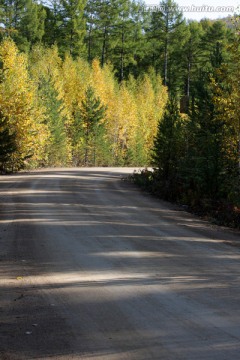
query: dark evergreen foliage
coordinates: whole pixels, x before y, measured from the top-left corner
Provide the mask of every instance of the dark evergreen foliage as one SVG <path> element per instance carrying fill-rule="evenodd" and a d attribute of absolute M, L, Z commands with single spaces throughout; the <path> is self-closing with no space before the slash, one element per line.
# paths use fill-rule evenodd
<path fill-rule="evenodd" d="M 104 135 L 104 125 L 103 121 L 105 117 L 106 107 L 102 105 L 100 99 L 96 97 L 94 91 L 92 87 L 88 87 L 85 94 L 85 99 L 83 100 L 78 114 L 76 114 L 75 123 L 75 143 L 80 142 L 82 143 L 81 150 L 80 154 L 75 154 L 75 158 L 77 155 L 77 165 L 82 164 L 85 166 L 95 166 L 98 164 L 98 160 L 102 152 L 106 151 Z"/>
<path fill-rule="evenodd" d="M 7 172 L 7 171 L 11 170 L 11 157 L 12 153 L 16 150 L 15 139 L 15 134 L 11 134 L 8 127 L 8 119 L 3 114 L 0 109 L 0 172 L 3 173 Z"/>
<path fill-rule="evenodd" d="M 153 154 L 153 164 L 155 168 L 154 172 L 155 176 L 155 185 L 157 192 L 166 198 L 171 199 L 176 198 L 178 189 L 180 184 L 180 168 L 185 145 L 185 142 L 183 136 L 183 130 L 184 124 L 180 114 L 177 101 L 171 97 L 168 103 L 162 120 L 159 122 L 157 135 L 154 143 Z"/>

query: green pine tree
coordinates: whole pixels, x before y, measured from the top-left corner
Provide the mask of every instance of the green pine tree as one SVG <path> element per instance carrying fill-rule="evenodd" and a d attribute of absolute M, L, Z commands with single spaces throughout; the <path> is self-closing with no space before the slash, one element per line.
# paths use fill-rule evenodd
<path fill-rule="evenodd" d="M 32 44 L 42 40 L 43 35 L 45 26 L 44 23 L 46 14 L 44 9 L 42 5 L 35 0 L 17 0 L 13 1 L 7 0 L 2 0 L 0 3 L 0 12 L 2 16 L 2 21 L 1 21 L 4 25 L 4 35 L 9 36 L 14 40 L 20 50 L 24 51 L 28 51 Z"/>
<path fill-rule="evenodd" d="M 79 158 L 77 164 L 81 164 L 81 163 L 85 166 L 96 165 L 103 160 L 104 163 L 104 159 L 100 159 L 100 154 L 106 150 L 104 146 L 105 141 L 104 134 L 104 126 L 103 121 L 105 117 L 106 107 L 102 105 L 100 100 L 97 96 L 96 98 L 93 88 L 90 86 L 86 89 L 85 98 L 82 102 L 79 113 L 76 117 L 74 126 L 75 128 L 74 134 L 75 133 L 74 145 L 75 149 L 83 149 L 82 153 L 78 152 L 78 156 L 82 156 L 83 158 Z"/>
<path fill-rule="evenodd" d="M 182 92 L 183 96 L 181 100 L 181 111 L 188 114 L 189 108 L 189 103 L 192 92 L 194 86 L 194 82 L 197 78 L 199 72 L 201 51 L 200 47 L 202 32 L 202 28 L 201 23 L 195 21 L 191 21 L 188 25 L 186 37 L 187 39 L 184 45 L 183 49 L 181 49 L 183 60 L 183 84 L 184 88 Z"/>
<path fill-rule="evenodd" d="M 137 64 L 136 60 L 138 59 L 136 57 L 139 52 L 139 41 L 141 41 L 141 24 L 139 20 L 139 11 L 141 11 L 141 6 L 135 3 L 130 0 L 119 0 L 118 9 L 118 16 L 115 23 L 113 27 L 112 39 L 114 39 L 114 43 L 111 55 L 111 61 L 117 71 L 117 76 L 120 81 L 122 81 L 128 77 L 130 68 Z"/>
<path fill-rule="evenodd" d="M 60 50 L 63 52 L 67 51 L 74 57 L 81 55 L 85 55 L 84 39 L 86 30 L 85 25 L 84 11 L 86 4 L 86 0 L 60 0 L 62 24 L 61 25 L 61 40 L 59 43 Z"/>
<path fill-rule="evenodd" d="M 46 13 L 45 24 L 45 31 L 43 39 L 44 43 L 49 46 L 56 44 L 60 47 L 62 44 L 63 46 L 62 32 L 61 30 L 63 25 L 62 12 L 63 10 L 61 5 L 58 0 L 48 0 L 43 2 L 44 4 L 44 8 Z"/>
<path fill-rule="evenodd" d="M 42 40 L 45 30 L 45 24 L 46 12 L 42 5 L 38 4 L 36 1 L 30 0 L 26 0 L 25 3 L 24 12 L 19 25 L 19 32 L 22 38 L 30 44 L 30 46 L 37 42 L 39 42 Z"/>
<path fill-rule="evenodd" d="M 41 97 L 44 106 L 48 115 L 47 122 L 50 135 L 49 143 L 46 150 L 47 152 L 48 163 L 46 164 L 49 166 L 63 166 L 68 164 L 67 136 L 63 117 L 60 110 L 61 108 L 61 101 L 57 99 L 58 94 L 54 87 L 49 80 L 42 79 L 39 85 L 39 94 Z"/>
<path fill-rule="evenodd" d="M 0 7 L 1 23 L 3 24 L 4 28 L 4 36 L 9 36 L 13 38 L 15 42 L 19 35 L 19 25 L 23 16 L 24 12 L 25 2 L 24 0 L 1 0 L 0 3 Z"/>
<path fill-rule="evenodd" d="M 15 140 L 15 134 L 12 134 L 8 126 L 8 120 L 7 118 L 3 116 L 3 114 L 0 109 L 0 171 L 3 173 L 9 171 L 11 168 L 11 158 L 12 152 L 13 154 L 16 149 Z"/>
<path fill-rule="evenodd" d="M 178 105 L 175 99 L 171 98 L 168 103 L 162 120 L 159 122 L 157 135 L 155 139 L 152 158 L 154 167 L 155 167 L 154 174 L 156 181 L 155 185 L 157 189 L 156 190 L 164 197 L 170 199 L 176 199 L 179 184 L 180 166 L 185 149 L 184 128 L 184 124 L 179 111 Z"/>
<path fill-rule="evenodd" d="M 222 80 L 218 75 L 218 70 L 221 66 L 222 60 L 221 50 L 218 43 L 217 43 L 211 59 L 212 70 L 206 71 L 202 70 L 199 75 L 198 80 L 195 85 L 194 94 L 191 105 L 190 114 L 189 132 L 190 136 L 188 152 L 186 159 L 186 165 L 182 167 L 185 169 L 185 182 L 191 189 L 195 193 L 196 201 L 204 197 L 212 199 L 218 199 L 221 195 L 221 189 L 223 189 L 224 177 L 224 144 L 227 131 L 226 124 L 224 120 L 224 114 L 220 115 L 214 103 L 214 98 L 216 94 L 214 91 L 213 82 L 217 82 L 222 87 Z"/>
<path fill-rule="evenodd" d="M 181 60 L 181 55 L 179 52 L 185 41 L 186 25 L 184 21 L 183 16 L 176 3 L 172 0 L 165 0 L 160 3 L 161 10 L 153 11 L 151 15 L 151 21 L 150 26 L 146 33 L 148 40 L 151 44 L 150 58 L 149 60 L 154 66 L 156 70 L 160 72 L 163 79 L 164 85 L 168 86 L 170 92 L 175 92 L 180 85 L 177 83 L 182 81 Z"/>
<path fill-rule="evenodd" d="M 226 46 L 228 43 L 231 36 L 231 30 L 227 28 L 226 24 L 222 21 L 216 21 L 212 23 L 205 22 L 204 33 L 201 35 L 201 41 L 199 45 L 201 52 L 199 57 L 200 59 L 201 68 L 207 70 L 212 67 L 212 58 L 216 48 L 216 44 L 219 43 L 221 46 L 221 55 L 223 59 L 227 59 L 228 57 Z"/>
<path fill-rule="evenodd" d="M 102 66 L 108 61 L 111 60 L 111 53 L 114 48 L 115 44 L 114 33 L 114 29 L 117 23 L 119 9 L 119 0 L 89 0 L 86 7 L 87 29 L 87 34 L 86 38 L 88 53 L 88 60 L 90 61 L 95 58 L 99 58 Z"/>

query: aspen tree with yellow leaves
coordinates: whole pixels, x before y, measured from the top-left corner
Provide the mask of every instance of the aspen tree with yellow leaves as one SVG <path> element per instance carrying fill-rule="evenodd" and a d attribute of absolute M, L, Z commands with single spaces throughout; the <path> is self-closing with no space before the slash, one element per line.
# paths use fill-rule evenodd
<path fill-rule="evenodd" d="M 150 160 L 151 154 L 150 154 L 157 131 L 158 122 L 162 118 L 168 95 L 167 94 L 167 88 L 162 85 L 162 79 L 158 76 L 150 69 L 148 74 L 144 74 L 144 76 L 138 79 L 135 85 L 135 93 L 138 112 L 138 118 L 139 120 L 136 135 L 139 141 L 141 141 L 141 148 L 143 159 L 144 164 L 148 164 Z M 141 139 L 138 137 L 141 136 Z"/>
<path fill-rule="evenodd" d="M 106 125 L 107 135 L 112 148 L 112 160 L 114 164 L 139 164 L 143 165 L 148 163 L 150 158 L 150 153 L 154 138 L 156 134 L 158 121 L 162 116 L 167 99 L 167 89 L 162 84 L 161 78 L 155 74 L 152 70 L 142 78 L 137 80 L 133 78 L 119 85 L 114 77 L 111 66 L 107 65 L 101 68 L 99 61 L 94 60 L 92 64 L 92 83 L 97 95 L 99 96 L 103 104 L 107 105 L 106 118 Z"/>
<path fill-rule="evenodd" d="M 106 127 L 109 139 L 112 148 L 113 164 L 132 164 L 137 163 L 142 165 L 147 164 L 150 158 L 150 153 L 159 120 L 162 116 L 167 99 L 167 89 L 162 85 L 162 81 L 160 77 L 150 71 L 149 75 L 146 74 L 142 79 L 136 80 L 133 78 L 119 85 L 114 77 L 111 66 L 107 65 L 101 68 L 99 61 L 94 60 L 92 64 L 92 75 L 93 87 L 103 103 L 107 105 L 106 120 Z"/>
<path fill-rule="evenodd" d="M 119 91 L 117 101 L 115 104 L 116 108 L 115 107 L 116 120 L 115 125 L 115 138 L 117 142 L 117 155 L 116 159 L 118 164 L 119 163 L 127 164 L 131 163 L 131 159 L 129 157 L 129 151 L 133 146 L 136 128 L 138 123 L 138 116 L 136 103 L 133 94 L 131 94 L 127 87 L 126 83 L 122 83 Z"/>
<path fill-rule="evenodd" d="M 59 98 L 59 79 L 61 78 L 62 68 L 62 61 L 59 56 L 57 47 L 55 45 L 51 48 L 45 48 L 39 45 L 36 45 L 30 54 L 30 75 L 38 89 L 38 97 L 41 104 L 46 110 L 46 119 L 48 126 L 50 135 L 46 146 L 45 153 L 48 154 L 44 165 L 51 166 L 65 166 L 71 163 L 71 156 L 69 143 L 66 132 L 65 125 L 66 120 L 62 113 L 62 102 Z"/>
<path fill-rule="evenodd" d="M 62 113 L 66 118 L 66 126 L 70 133 L 71 130 L 71 125 L 73 124 L 75 116 L 81 102 L 84 98 L 86 89 L 90 83 L 91 72 L 89 66 L 85 60 L 79 59 L 75 60 L 69 55 L 67 55 L 61 65 L 59 72 L 59 76 L 55 78 L 55 87 L 58 92 L 58 99 L 62 101 Z"/>
<path fill-rule="evenodd" d="M 0 72 L 0 106 L 3 116 L 7 116 L 10 132 L 15 134 L 15 141 L 16 149 L 11 155 L 11 166 L 14 171 L 22 167 L 25 160 L 37 166 L 44 158 L 44 151 L 48 135 L 48 129 L 44 122 L 46 118 L 45 109 L 41 107 L 38 100 L 36 87 L 29 77 L 28 70 L 28 60 L 26 55 L 18 52 L 16 45 L 12 41 L 7 39 L 2 42 L 0 46 L 0 60 L 2 64 Z"/>
<path fill-rule="evenodd" d="M 112 67 L 110 65 L 106 65 L 102 68 L 99 61 L 95 59 L 92 63 L 91 83 L 97 96 L 98 96 L 103 104 L 107 107 L 105 121 L 106 136 L 111 148 L 110 149 L 111 157 L 112 159 L 110 163 L 115 164 L 118 157 L 118 133 L 119 123 L 117 113 L 117 108 L 119 104 L 118 99 L 119 85 L 115 79 Z"/>
<path fill-rule="evenodd" d="M 64 120 L 66 136 L 67 136 L 69 157 L 70 161 L 74 160 L 73 156 L 75 152 L 73 148 L 73 144 L 75 136 L 74 131 L 74 125 L 78 116 L 79 112 L 80 105 L 83 100 L 85 95 L 85 91 L 89 83 L 90 75 L 90 70 L 89 66 L 87 62 L 79 58 L 75 60 L 69 55 L 67 55 L 61 65 L 58 76 L 55 77 L 54 81 L 54 85 L 57 92 L 58 93 L 57 100 L 61 102 L 60 111 L 62 116 L 65 120 Z"/>

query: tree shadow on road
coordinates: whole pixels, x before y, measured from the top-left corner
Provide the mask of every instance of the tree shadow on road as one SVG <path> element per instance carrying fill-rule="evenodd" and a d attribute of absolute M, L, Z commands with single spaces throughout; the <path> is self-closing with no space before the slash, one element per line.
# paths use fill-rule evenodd
<path fill-rule="evenodd" d="M 1 314 L 0 359 L 11 359 L 115 359 L 195 359 L 237 359 L 239 352 L 239 309 L 240 291 L 239 286 L 240 270 L 239 265 L 240 255 L 239 250 L 225 245 L 226 241 L 237 241 L 239 234 L 212 227 L 207 223 L 164 202 L 160 202 L 140 193 L 132 186 L 120 181 L 118 172 L 106 175 L 102 170 L 74 170 L 37 173 L 26 175 L 6 177 L 2 184 L 0 234 L 1 295 Z"/>

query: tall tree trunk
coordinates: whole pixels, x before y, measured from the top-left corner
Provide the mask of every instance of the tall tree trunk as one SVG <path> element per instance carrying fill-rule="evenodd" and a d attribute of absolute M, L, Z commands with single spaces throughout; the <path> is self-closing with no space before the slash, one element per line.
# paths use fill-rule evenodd
<path fill-rule="evenodd" d="M 86 140 L 85 154 L 84 163 L 85 166 L 88 166 L 89 162 L 89 127 L 87 124 Z"/>
<path fill-rule="evenodd" d="M 165 41 L 164 56 L 164 85 L 167 86 L 168 82 L 168 35 L 167 33 Z"/>
<path fill-rule="evenodd" d="M 125 41 L 124 36 L 124 29 L 122 26 L 122 30 L 121 43 L 122 43 L 121 50 L 121 58 L 120 73 L 120 81 L 123 81 L 124 77 L 124 39 Z"/>
<path fill-rule="evenodd" d="M 105 62 L 106 52 L 106 48 L 107 34 L 107 30 L 106 26 L 104 27 L 103 40 L 102 50 L 101 59 L 101 66 L 103 67 Z"/>
<path fill-rule="evenodd" d="M 191 53 L 188 58 L 188 66 L 187 81 L 187 85 L 186 94 L 188 97 L 189 99 L 190 95 L 190 91 L 191 75 L 191 62 L 192 58 Z"/>
<path fill-rule="evenodd" d="M 164 53 L 164 85 L 167 86 L 168 82 L 168 52 L 169 38 L 168 40 L 169 34 L 169 16 L 168 11 L 166 15 L 165 30 L 165 36 Z"/>
<path fill-rule="evenodd" d="M 91 25 L 89 29 L 88 44 L 88 60 L 90 63 L 91 59 L 91 53 L 92 39 L 91 34 L 92 36 L 92 27 Z"/>
<path fill-rule="evenodd" d="M 70 35 L 70 54 L 72 57 L 73 53 L 73 31 L 71 28 Z"/>

